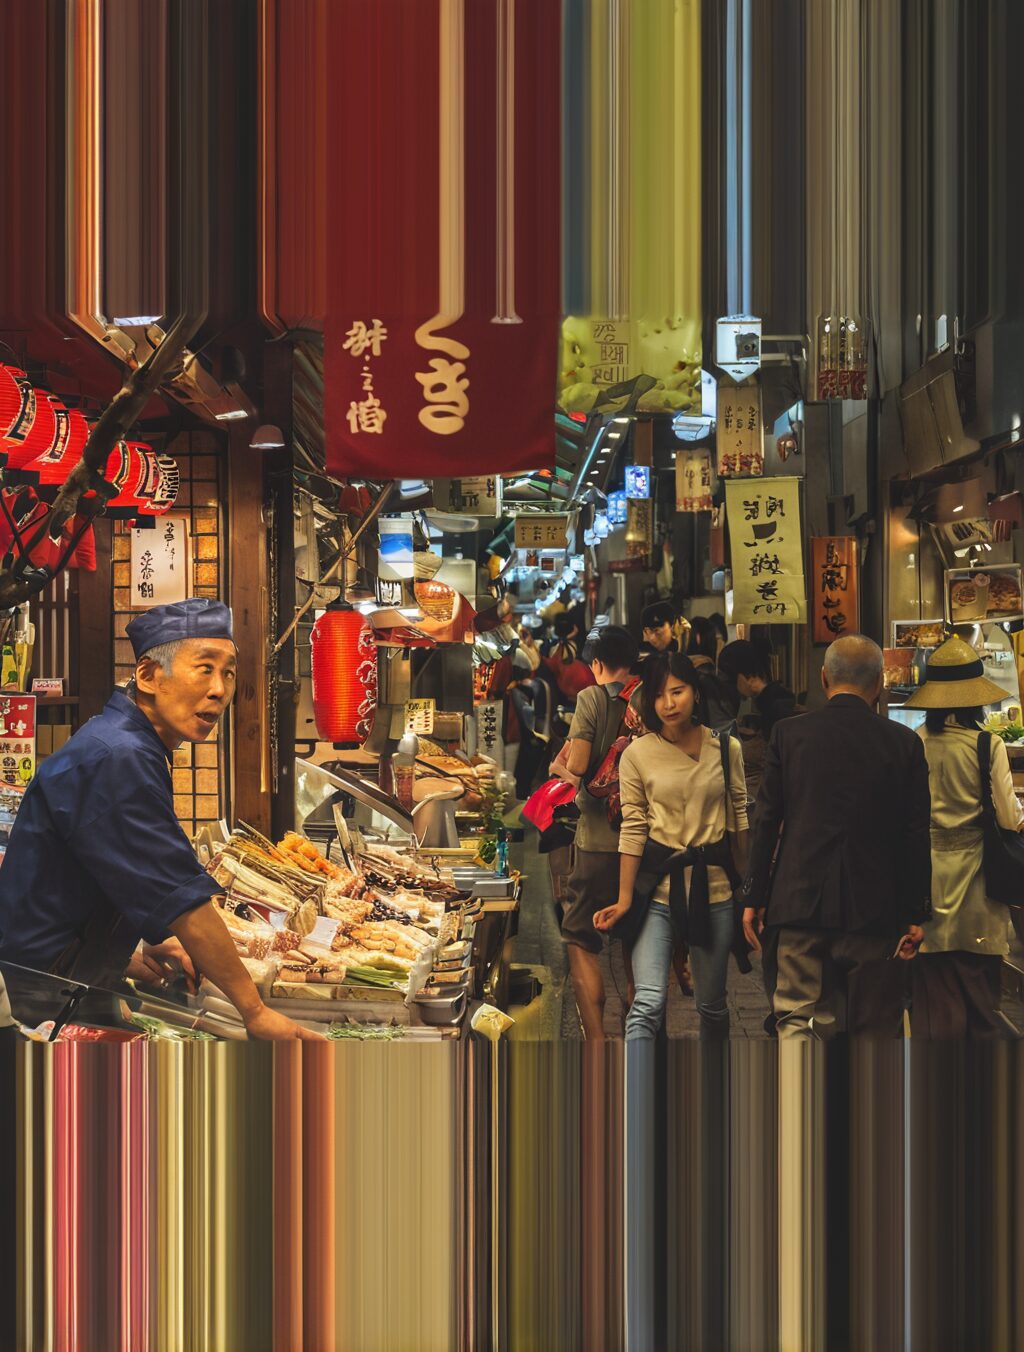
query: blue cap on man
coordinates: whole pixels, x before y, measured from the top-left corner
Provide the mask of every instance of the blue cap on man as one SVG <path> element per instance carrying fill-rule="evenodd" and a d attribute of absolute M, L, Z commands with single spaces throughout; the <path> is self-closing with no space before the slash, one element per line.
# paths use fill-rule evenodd
<path fill-rule="evenodd" d="M 229 607 L 217 600 L 205 598 L 190 598 L 184 601 L 156 606 L 138 615 L 125 628 L 137 660 L 153 649 L 166 644 L 194 638 L 212 638 L 233 640 L 232 613 Z"/>

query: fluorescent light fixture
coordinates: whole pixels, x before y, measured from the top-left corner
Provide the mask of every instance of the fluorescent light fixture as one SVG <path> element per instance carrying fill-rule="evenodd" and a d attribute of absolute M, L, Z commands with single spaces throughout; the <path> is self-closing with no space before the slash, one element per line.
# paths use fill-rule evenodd
<path fill-rule="evenodd" d="M 955 513 L 959 513 L 963 511 L 963 504 L 956 506 L 951 510 Z"/>
<path fill-rule="evenodd" d="M 146 315 L 113 317 L 111 322 L 115 325 L 123 327 L 129 327 L 144 326 L 155 323 L 161 319 L 161 315 L 157 314 L 155 315 Z"/>
<path fill-rule="evenodd" d="M 238 409 L 235 409 L 224 412 L 215 415 L 216 420 L 222 421 L 246 419 L 250 415 L 244 410 Z"/>

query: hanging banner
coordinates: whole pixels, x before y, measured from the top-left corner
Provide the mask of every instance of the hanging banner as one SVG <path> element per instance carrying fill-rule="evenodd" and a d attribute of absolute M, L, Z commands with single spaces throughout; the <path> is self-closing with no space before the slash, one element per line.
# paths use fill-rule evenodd
<path fill-rule="evenodd" d="M 717 428 L 716 441 L 718 474 L 722 476 L 760 476 L 764 470 L 764 434 L 761 389 L 757 382 L 739 385 L 729 379 L 719 382 L 717 396 Z"/>
<path fill-rule="evenodd" d="M 857 317 L 842 315 L 822 315 L 817 318 L 817 326 L 813 393 L 811 397 L 815 400 L 863 400 L 867 398 L 868 377 L 868 344 L 866 323 Z"/>
<path fill-rule="evenodd" d="M 547 0 L 388 0 L 387 4 L 332 0 L 326 22 L 332 74 L 328 86 L 327 202 L 330 222 L 325 333 L 325 416 L 327 469 L 336 476 L 413 477 L 478 473 L 482 466 L 495 473 L 546 467 L 555 459 L 552 387 L 556 372 L 560 293 L 560 7 Z"/>
<path fill-rule="evenodd" d="M 856 537 L 816 537 L 812 539 L 812 642 L 817 645 L 826 645 L 844 634 L 859 632 L 859 557 Z"/>
<path fill-rule="evenodd" d="M 680 451 L 676 453 L 675 477 L 676 481 L 676 511 L 693 513 L 713 510 L 712 490 L 713 486 L 711 457 L 709 451 L 700 450 L 696 451 Z"/>
<path fill-rule="evenodd" d="M 805 621 L 807 608 L 800 515 L 800 479 L 793 477 L 751 481 L 730 481 L 725 485 L 733 586 L 733 620 L 737 623 L 799 623 Z"/>
<path fill-rule="evenodd" d="M 164 517 L 155 528 L 131 530 L 130 575 L 130 608 L 144 609 L 159 605 L 183 601 L 190 595 L 189 584 L 190 564 L 189 517 L 176 515 Z"/>

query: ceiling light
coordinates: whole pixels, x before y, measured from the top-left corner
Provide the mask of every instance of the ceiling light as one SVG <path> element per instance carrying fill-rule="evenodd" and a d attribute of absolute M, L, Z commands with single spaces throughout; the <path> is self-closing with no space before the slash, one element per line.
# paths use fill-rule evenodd
<path fill-rule="evenodd" d="M 129 327 L 144 326 L 155 323 L 163 316 L 158 315 L 146 315 L 114 317 L 111 322 L 116 325 L 123 327 Z"/>
<path fill-rule="evenodd" d="M 284 438 L 280 428 L 274 425 L 265 424 L 258 427 L 250 440 L 250 448 L 256 450 L 283 449 L 285 445 Z"/>
<path fill-rule="evenodd" d="M 216 420 L 222 421 L 246 419 L 249 415 L 245 410 L 239 409 L 235 409 L 224 412 L 215 415 Z"/>

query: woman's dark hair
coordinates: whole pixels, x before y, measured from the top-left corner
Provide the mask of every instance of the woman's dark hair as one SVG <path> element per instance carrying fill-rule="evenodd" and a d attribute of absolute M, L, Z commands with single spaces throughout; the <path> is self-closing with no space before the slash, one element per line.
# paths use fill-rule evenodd
<path fill-rule="evenodd" d="M 714 626 L 710 619 L 702 616 L 695 616 L 690 621 L 690 630 L 687 646 L 687 654 L 706 656 L 714 661 L 717 651 L 718 637 Z"/>
<path fill-rule="evenodd" d="M 669 678 L 674 677 L 693 688 L 696 715 L 701 697 L 697 671 L 688 657 L 676 652 L 668 652 L 648 657 L 643 663 L 643 680 L 641 690 L 641 714 L 645 725 L 650 731 L 659 732 L 663 724 L 655 711 L 655 703 Z"/>
<path fill-rule="evenodd" d="M 677 617 L 677 607 L 670 602 L 663 601 L 654 603 L 644 608 L 641 614 L 641 627 L 645 629 L 653 629 L 658 628 L 665 624 L 674 624 Z"/>
<path fill-rule="evenodd" d="M 719 612 L 714 612 L 708 617 L 709 621 L 723 644 L 727 644 L 729 640 L 728 629 L 724 616 Z"/>
<path fill-rule="evenodd" d="M 948 718 L 952 715 L 960 726 L 970 729 L 978 729 L 978 725 L 984 720 L 984 710 L 980 707 L 973 708 L 941 709 L 927 709 L 925 719 L 925 724 L 928 731 L 932 733 L 939 733 L 944 732 Z"/>
<path fill-rule="evenodd" d="M 577 615 L 572 611 L 558 613 L 554 619 L 554 630 L 557 637 L 561 639 L 568 639 L 577 627 Z"/>
<path fill-rule="evenodd" d="M 772 680 L 768 655 L 764 649 L 748 640 L 735 640 L 724 647 L 719 655 L 718 662 L 718 672 L 734 682 L 739 675 L 746 677 L 758 677 L 767 681 Z"/>

